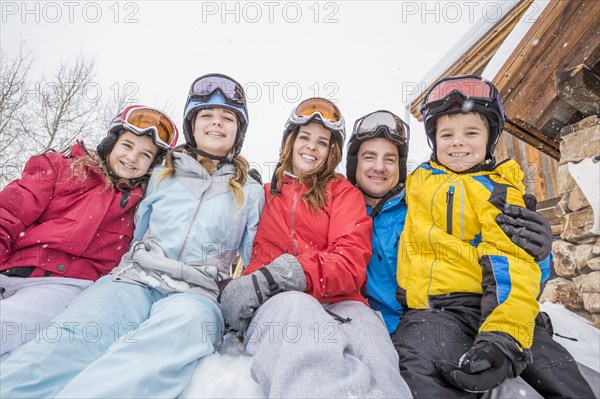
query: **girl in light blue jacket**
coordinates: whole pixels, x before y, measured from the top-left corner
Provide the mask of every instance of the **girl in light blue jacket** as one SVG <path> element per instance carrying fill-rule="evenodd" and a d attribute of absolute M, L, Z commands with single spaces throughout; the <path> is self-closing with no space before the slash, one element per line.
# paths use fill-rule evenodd
<path fill-rule="evenodd" d="M 257 226 L 265 199 L 263 186 L 248 176 L 248 162 L 239 154 L 248 124 L 248 115 L 244 92 L 240 84 L 225 75 L 209 74 L 196 79 L 192 85 L 184 111 L 184 131 L 186 142 L 168 155 L 164 166 L 156 168 L 148 185 L 146 198 L 141 202 L 135 218 L 136 225 L 131 246 L 111 275 L 101 279 L 81 295 L 32 342 L 2 363 L 0 397 L 177 397 L 187 387 L 199 358 L 214 352 L 220 343 L 225 324 L 216 300 L 229 278 L 229 270 L 239 252 L 244 264 L 248 263 Z"/>

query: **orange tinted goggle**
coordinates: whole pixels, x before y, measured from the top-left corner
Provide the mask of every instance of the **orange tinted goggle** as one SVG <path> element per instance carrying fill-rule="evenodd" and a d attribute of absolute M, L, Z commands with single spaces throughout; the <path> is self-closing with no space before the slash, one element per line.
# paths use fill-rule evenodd
<path fill-rule="evenodd" d="M 138 135 L 144 135 L 150 133 L 153 141 L 156 145 L 164 149 L 168 149 L 175 146 L 178 138 L 178 131 L 175 125 L 168 116 L 157 110 L 145 107 L 131 107 L 123 112 L 122 122 L 124 128 Z"/>
<path fill-rule="evenodd" d="M 322 98 L 312 98 L 304 101 L 298 105 L 295 111 L 296 116 L 301 117 L 309 118 L 318 113 L 322 117 L 336 124 L 341 122 L 341 113 L 337 107 L 330 101 Z"/>

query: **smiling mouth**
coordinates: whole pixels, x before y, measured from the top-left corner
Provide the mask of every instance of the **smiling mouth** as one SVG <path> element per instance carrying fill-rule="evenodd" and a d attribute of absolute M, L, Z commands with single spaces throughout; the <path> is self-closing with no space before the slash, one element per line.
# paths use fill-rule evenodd
<path fill-rule="evenodd" d="M 120 161 L 120 165 L 122 166 L 122 169 L 129 171 L 135 171 L 136 169 L 135 165 L 130 164 L 122 161 Z"/>
<path fill-rule="evenodd" d="M 380 175 L 367 175 L 368 179 L 376 181 L 384 181 L 388 179 L 384 176 Z"/>
<path fill-rule="evenodd" d="M 449 156 L 454 157 L 465 157 L 469 155 L 471 153 L 465 152 L 462 152 L 458 153 L 450 153 Z"/>
<path fill-rule="evenodd" d="M 300 154 L 301 159 L 302 159 L 307 162 L 316 162 L 317 160 L 317 158 L 313 156 L 305 154 Z"/>
<path fill-rule="evenodd" d="M 205 133 L 207 134 L 206 135 L 213 137 L 223 138 L 226 136 L 222 133 L 210 131 Z"/>

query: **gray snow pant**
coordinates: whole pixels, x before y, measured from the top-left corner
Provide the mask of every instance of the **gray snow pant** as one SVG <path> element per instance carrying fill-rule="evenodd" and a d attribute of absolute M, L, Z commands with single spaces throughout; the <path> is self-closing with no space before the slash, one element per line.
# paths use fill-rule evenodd
<path fill-rule="evenodd" d="M 331 304 L 321 304 L 311 296 L 300 292 L 284 292 L 269 299 L 258 309 L 245 335 L 246 349 L 252 355 L 251 374 L 254 380 L 262 386 L 267 398 L 341 398 L 345 397 L 376 398 L 411 398 L 410 390 L 399 374 L 398 357 L 383 321 L 366 305 L 355 301 L 344 301 Z M 326 309 L 344 318 L 352 318 L 350 322 L 341 323 L 325 311 Z"/>

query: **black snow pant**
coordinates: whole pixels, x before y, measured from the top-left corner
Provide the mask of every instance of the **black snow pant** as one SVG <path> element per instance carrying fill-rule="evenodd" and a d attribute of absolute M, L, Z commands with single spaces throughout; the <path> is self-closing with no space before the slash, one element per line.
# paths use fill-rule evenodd
<path fill-rule="evenodd" d="M 480 313 L 477 309 L 462 306 L 453 308 L 417 310 L 409 310 L 403 315 L 399 325 L 392 338 L 399 355 L 400 373 L 410 388 L 414 398 L 476 398 L 482 395 L 460 390 L 447 382 L 436 370 L 435 365 L 436 360 L 450 360 L 456 362 L 472 345 L 478 330 Z M 520 376 L 545 398 L 595 398 L 593 392 L 579 370 L 576 362 L 566 349 L 553 340 L 545 322 L 544 314 L 539 313 L 534 332 L 534 342 L 532 347 L 533 363 L 528 365 Z"/>
<path fill-rule="evenodd" d="M 581 373 L 573 356 L 561 345 L 552 339 L 552 329 L 548 316 L 541 311 L 536 320 L 533 344 L 531 348 L 533 356 L 533 363 L 528 365 L 526 369 L 521 373 L 521 377 L 544 398 L 595 398 L 596 396 L 588 383 Z"/>

